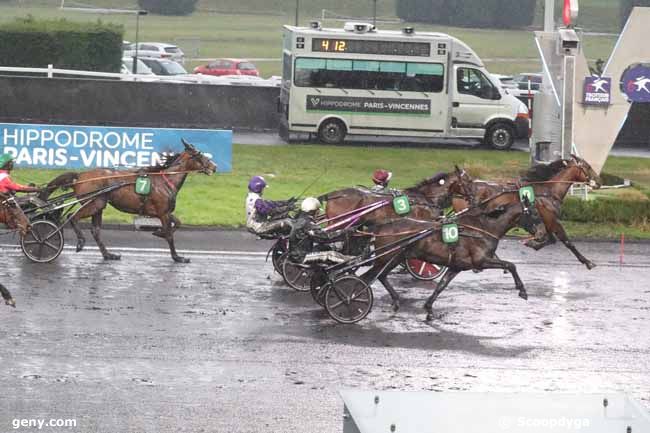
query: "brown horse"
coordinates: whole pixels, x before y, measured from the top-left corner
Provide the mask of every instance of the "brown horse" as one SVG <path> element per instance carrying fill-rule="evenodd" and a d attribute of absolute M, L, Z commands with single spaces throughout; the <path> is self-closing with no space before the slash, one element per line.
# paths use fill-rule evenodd
<path fill-rule="evenodd" d="M 5 224 L 9 229 L 18 231 L 21 236 L 25 236 L 29 231 L 31 227 L 29 220 L 20 207 L 13 196 L 0 194 L 0 224 Z"/>
<path fill-rule="evenodd" d="M 474 197 L 474 201 L 461 197 L 456 197 L 451 201 L 456 212 L 474 204 L 490 200 L 492 206 L 498 206 L 518 195 L 519 188 L 528 185 L 533 186 L 535 194 L 535 207 L 545 226 L 545 232 L 538 231 L 535 239 L 528 241 L 526 245 L 537 250 L 555 242 L 555 237 L 559 238 L 566 247 L 589 269 L 595 268 L 595 264 L 583 256 L 569 239 L 564 228 L 559 220 L 561 205 L 571 185 L 575 183 L 588 183 L 595 188 L 600 188 L 600 180 L 598 175 L 586 161 L 574 155 L 571 159 L 555 161 L 549 164 L 541 164 L 533 166 L 517 181 L 506 183 L 494 183 L 479 181 L 474 181 L 470 187 L 471 191 L 470 195 Z"/>
<path fill-rule="evenodd" d="M 168 156 L 162 164 L 141 170 L 128 170 L 120 171 L 108 169 L 96 169 L 81 173 L 70 172 L 60 175 L 48 184 L 45 190 L 39 197 L 45 201 L 56 188 L 73 188 L 76 197 L 83 200 L 84 196 L 111 186 L 122 185 L 96 197 L 82 205 L 80 210 L 71 220 L 71 225 L 77 236 L 77 251 L 82 251 L 86 241 L 78 225 L 78 221 L 83 218 L 92 217 L 92 234 L 105 260 L 115 260 L 120 259 L 119 255 L 108 252 L 100 237 L 102 214 L 107 204 L 123 212 L 159 218 L 163 226 L 153 234 L 167 240 L 172 257 L 177 262 L 188 263 L 189 259 L 179 256 L 176 251 L 173 236 L 174 231 L 180 226 L 180 221 L 171 213 L 175 210 L 176 196 L 190 172 L 200 172 L 210 175 L 216 171 L 216 164 L 188 143 L 183 140 L 185 148 L 183 152 Z M 150 193 L 146 195 L 136 194 L 134 186 L 136 178 L 141 175 L 145 175 L 150 179 L 151 185 Z"/>
<path fill-rule="evenodd" d="M 408 215 L 414 218 L 426 220 L 433 220 L 441 216 L 443 209 L 451 205 L 451 194 L 448 186 L 453 182 L 459 184 L 471 182 L 471 178 L 463 171 L 458 171 L 450 173 L 440 173 L 430 178 L 425 179 L 414 186 L 395 193 L 401 195 L 406 195 L 411 203 L 411 211 Z M 393 200 L 393 194 L 387 193 L 378 193 L 362 187 L 356 187 L 339 190 L 320 196 L 319 200 L 326 201 L 326 215 L 328 219 L 351 212 L 364 206 L 384 200 Z M 385 206 L 361 218 L 361 223 L 375 223 L 400 217 L 391 206 Z"/>
<path fill-rule="evenodd" d="M 0 223 L 5 224 L 9 229 L 16 230 L 23 236 L 27 234 L 30 228 L 29 220 L 15 200 L 13 196 L 7 196 L 0 194 Z M 4 300 L 6 305 L 15 307 L 15 302 L 11 294 L 5 286 L 0 283 L 0 294 Z"/>
<path fill-rule="evenodd" d="M 489 213 L 478 207 L 471 208 L 453 220 L 459 231 L 458 241 L 453 244 L 444 243 L 442 239 L 442 223 L 438 222 L 422 221 L 406 218 L 378 227 L 373 231 L 376 237 L 374 246 L 377 250 L 406 238 L 411 234 L 427 229 L 434 228 L 433 234 L 405 248 L 396 248 L 388 254 L 378 257 L 369 271 L 362 275 L 363 279 L 370 282 L 377 278 L 388 291 L 393 299 L 393 307 L 396 311 L 399 307 L 399 297 L 387 278 L 392 269 L 405 258 L 416 258 L 427 262 L 449 267 L 425 305 L 428 321 L 433 318 L 432 304 L 458 273 L 468 270 L 503 269 L 511 273 L 520 297 L 527 299 L 528 295 L 513 263 L 499 259 L 495 254 L 500 239 L 512 228 L 518 224 L 523 211 L 521 203 L 517 202 L 506 206 L 497 207 Z"/>

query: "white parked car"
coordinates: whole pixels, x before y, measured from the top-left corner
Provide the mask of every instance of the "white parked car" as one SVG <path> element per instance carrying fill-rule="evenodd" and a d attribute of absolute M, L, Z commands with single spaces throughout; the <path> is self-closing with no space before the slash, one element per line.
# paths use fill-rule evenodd
<path fill-rule="evenodd" d="M 138 57 L 146 57 L 163 58 L 173 60 L 177 62 L 184 63 L 185 57 L 183 51 L 178 47 L 174 45 L 164 43 L 152 42 L 141 42 L 137 44 L 138 46 Z M 131 44 L 130 49 L 125 51 L 124 52 L 124 56 L 135 56 L 135 44 Z"/>
<path fill-rule="evenodd" d="M 518 84 L 514 81 L 514 77 L 508 75 L 496 74 L 491 74 L 493 77 L 497 79 L 502 88 L 509 91 L 509 93 L 513 93 L 510 91 L 512 90 L 518 89 Z"/>

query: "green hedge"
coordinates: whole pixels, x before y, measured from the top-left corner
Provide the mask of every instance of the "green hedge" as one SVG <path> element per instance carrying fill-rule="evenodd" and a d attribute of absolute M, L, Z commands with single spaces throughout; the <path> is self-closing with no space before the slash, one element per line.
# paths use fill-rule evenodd
<path fill-rule="evenodd" d="M 119 72 L 121 67 L 123 27 L 99 22 L 90 23 L 74 22 L 64 20 L 37 20 L 30 16 L 13 21 L 0 26 L 0 65 L 21 67 L 46 67 L 51 63 L 57 68 L 62 68 L 109 72 Z"/>
<path fill-rule="evenodd" d="M 155 14 L 179 16 L 188 15 L 192 14 L 195 10 L 198 0 L 138 0 L 138 4 L 140 8 Z"/>
<path fill-rule="evenodd" d="M 650 7 L 650 0 L 620 0 L 620 9 L 619 14 L 621 22 L 621 29 L 625 25 L 630 14 L 634 6 Z"/>
<path fill-rule="evenodd" d="M 537 0 L 397 0 L 396 7 L 396 13 L 400 18 L 408 21 L 423 22 L 457 26 L 473 27 L 516 28 L 526 27 L 533 23 L 537 4 Z"/>
<path fill-rule="evenodd" d="M 610 223 L 632 225 L 647 225 L 650 218 L 650 201 L 637 201 L 617 199 L 602 199 L 586 201 L 574 198 L 567 198 L 564 203 L 561 210 L 561 219 L 578 222 L 593 223 Z"/>

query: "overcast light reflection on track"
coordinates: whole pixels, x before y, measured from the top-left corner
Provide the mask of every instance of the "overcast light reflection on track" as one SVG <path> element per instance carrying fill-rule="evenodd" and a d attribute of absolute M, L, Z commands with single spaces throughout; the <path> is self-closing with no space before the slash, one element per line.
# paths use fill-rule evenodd
<path fill-rule="evenodd" d="M 54 264 L 31 264 L 14 248 L 2 248 L 5 265 L 1 278 L 17 299 L 18 309 L 0 306 L 1 365 L 0 388 L 0 431 L 10 431 L 13 418 L 78 418 L 78 431 L 153 431 L 306 432 L 340 431 L 342 406 L 336 391 L 347 386 L 365 389 L 584 392 L 625 391 L 650 408 L 650 261 L 648 244 L 627 244 L 624 266 L 620 268 L 617 243 L 578 243 L 578 248 L 600 266 L 589 272 L 560 244 L 537 253 L 507 239 L 499 250 L 500 257 L 515 262 L 531 296 L 528 302 L 518 299 L 511 276 L 497 271 L 461 274 L 435 304 L 436 321 L 426 324 L 422 306 L 432 287 L 399 274 L 392 277 L 403 299 L 401 311 L 393 313 L 383 287 L 375 286 L 375 308 L 364 322 L 352 326 L 335 325 L 308 295 L 287 290 L 264 258 L 267 244 L 235 232 L 222 235 L 180 232 L 177 244 L 193 262 L 186 265 L 174 264 L 161 241 L 141 234 L 112 234 L 107 230 L 108 246 L 124 256 L 120 262 L 104 262 L 93 247 L 77 255 L 68 247 Z"/>

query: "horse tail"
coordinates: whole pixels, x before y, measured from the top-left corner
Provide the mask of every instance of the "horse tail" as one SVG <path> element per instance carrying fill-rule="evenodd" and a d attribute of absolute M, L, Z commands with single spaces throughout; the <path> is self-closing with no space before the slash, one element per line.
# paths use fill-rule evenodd
<path fill-rule="evenodd" d="M 46 187 L 38 194 L 38 198 L 42 200 L 48 200 L 49 196 L 57 189 L 67 189 L 71 188 L 73 183 L 79 178 L 79 174 L 75 172 L 68 172 L 60 175 L 48 183 Z"/>
<path fill-rule="evenodd" d="M 3 286 L 5 285 L 0 284 L 0 293 L 6 304 L 15 307 L 15 302 L 10 292 Z"/>

